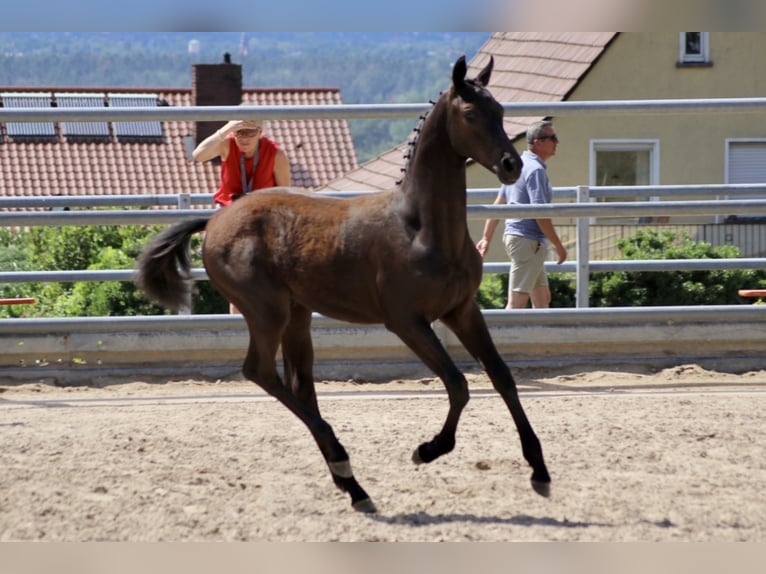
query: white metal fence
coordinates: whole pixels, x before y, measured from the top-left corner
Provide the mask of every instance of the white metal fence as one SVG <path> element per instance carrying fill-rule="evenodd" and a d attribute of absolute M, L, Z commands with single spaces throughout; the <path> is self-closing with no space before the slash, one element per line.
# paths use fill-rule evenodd
<path fill-rule="evenodd" d="M 587 309 L 587 284 L 590 272 L 623 269 L 646 270 L 766 268 L 766 260 L 760 258 L 644 261 L 590 261 L 588 250 L 591 217 L 766 214 L 766 199 L 676 201 L 687 194 L 711 196 L 763 194 L 766 185 L 666 186 L 618 188 L 557 188 L 558 194 L 575 196 L 577 202 L 535 206 L 468 205 L 468 218 L 543 217 L 571 217 L 577 220 L 576 260 L 554 269 L 577 274 L 577 308 L 527 311 L 485 311 L 501 352 L 531 360 L 574 360 L 577 356 L 618 360 L 680 359 L 691 357 L 738 361 L 741 366 L 765 361 L 766 306 L 737 306 Z M 246 345 L 242 317 L 216 316 L 178 317 L 164 316 L 54 319 L 0 319 L 0 366 L 6 374 L 49 372 L 51 365 L 75 366 L 81 371 L 83 363 L 102 371 L 107 365 L 135 370 L 136 365 L 165 366 L 178 373 L 179 365 L 217 363 L 237 364 Z M 0 198 L 0 226 L 41 226 L 168 223 L 205 214 L 205 209 L 192 209 L 210 203 L 211 196 L 183 194 L 131 196 Z M 275 106 L 248 108 L 239 106 L 138 108 L 0 109 L 0 122 L 87 121 L 225 120 L 256 117 L 269 120 L 387 118 L 416 117 L 431 108 L 429 104 L 393 105 Z M 398 364 L 410 372 L 416 362 L 398 341 L 392 341 L 377 327 L 350 326 L 314 315 L 316 358 L 361 374 L 361 364 L 371 364 L 378 375 L 390 377 Z M 504 104 L 506 112 L 515 115 L 560 116 L 570 114 L 700 113 L 705 112 L 762 113 L 766 108 L 766 98 L 743 99 L 571 102 Z M 133 270 L 0 272 L 0 282 L 118 280 L 131 280 Z M 594 198 L 627 196 L 673 196 L 671 201 L 593 203 Z M 70 210 L 77 207 L 178 207 L 173 209 Z M 439 331 L 449 351 L 460 353 L 447 331 Z M 485 264 L 486 272 L 505 272 L 508 264 Z M 496 193 L 495 189 L 472 191 L 487 194 L 489 203 Z M 196 269 L 195 279 L 205 279 L 204 270 Z"/>
<path fill-rule="evenodd" d="M 557 265 L 551 262 L 545 264 L 549 271 L 576 273 L 576 307 L 587 307 L 589 278 L 592 271 L 658 271 L 766 268 L 766 258 L 605 261 L 590 261 L 589 240 L 592 217 L 660 215 L 675 215 L 766 214 L 766 200 L 712 200 L 592 203 L 591 198 L 617 197 L 634 191 L 637 196 L 644 194 L 656 197 L 687 195 L 704 196 L 764 194 L 766 185 L 740 185 L 721 186 L 644 186 L 635 190 L 631 187 L 593 188 L 582 186 L 575 188 L 558 188 L 554 190 L 557 196 L 566 197 L 575 189 L 577 203 L 519 206 L 471 205 L 467 207 L 468 217 L 474 219 L 518 217 L 577 217 L 576 254 L 573 262 Z M 0 198 L 0 226 L 14 227 L 39 226 L 89 225 L 165 224 L 213 212 L 213 208 L 191 209 L 192 205 L 211 206 L 212 194 L 187 194 L 124 196 L 32 197 Z M 131 270 L 101 270 L 97 271 L 62 271 L 0 272 L 0 283 L 60 281 L 131 281 Z M 149 207 L 154 206 L 178 206 L 172 210 L 125 209 L 104 211 L 66 211 L 62 209 L 97 207 Z M 507 273 L 508 265 L 504 263 L 486 263 L 484 267 L 486 273 Z M 327 192 L 327 196 L 348 196 L 366 192 Z M 195 269 L 192 275 L 198 280 L 206 279 L 204 269 Z M 469 190 L 470 195 L 485 197 L 490 190 Z M 48 209 L 53 211 L 3 211 L 11 208 Z"/>

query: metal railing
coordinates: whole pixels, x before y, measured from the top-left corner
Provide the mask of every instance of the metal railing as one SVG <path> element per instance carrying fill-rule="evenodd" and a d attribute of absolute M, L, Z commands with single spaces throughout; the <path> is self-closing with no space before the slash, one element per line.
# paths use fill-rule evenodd
<path fill-rule="evenodd" d="M 67 122 L 124 121 L 227 121 L 233 119 L 290 120 L 323 119 L 383 119 L 416 118 L 433 107 L 428 103 L 410 104 L 366 104 L 239 106 L 215 106 L 95 108 L 0 108 L 0 123 L 11 122 L 40 122 L 63 121 Z M 568 102 L 526 102 L 502 103 L 505 113 L 511 116 L 524 116 L 609 115 L 662 114 L 739 113 L 762 113 L 766 107 L 766 98 L 702 98 L 690 99 L 611 100 Z"/>
<path fill-rule="evenodd" d="M 544 205 L 467 205 L 467 216 L 471 219 L 522 217 L 576 217 L 577 236 L 575 261 L 558 265 L 552 262 L 546 262 L 546 270 L 576 274 L 576 307 L 588 307 L 588 288 L 591 272 L 620 271 L 658 271 L 766 268 L 766 258 L 605 261 L 589 261 L 589 233 L 592 217 L 606 217 L 678 215 L 766 214 L 766 199 L 626 202 L 593 203 L 590 199 L 629 195 L 658 197 L 691 195 L 706 196 L 764 194 L 766 185 L 712 185 L 707 186 L 575 187 L 554 188 L 556 197 L 575 197 L 577 203 L 555 203 Z M 212 213 L 213 209 L 191 209 L 191 205 L 211 205 L 212 194 L 183 194 L 120 196 L 34 197 L 0 198 L 0 210 L 12 208 L 50 209 L 52 211 L 0 211 L 0 226 L 22 227 L 29 226 L 167 224 Z M 80 271 L 44 271 L 0 272 L 0 283 L 98 281 L 131 281 L 133 270 L 84 270 Z M 146 207 L 169 206 L 177 209 L 153 210 L 140 209 L 132 210 L 64 211 L 71 208 L 104 207 L 129 207 Z M 503 273 L 508 271 L 508 263 L 484 263 L 485 273 Z M 495 189 L 468 190 L 470 197 L 484 200 L 497 194 Z M 319 192 L 330 196 L 347 197 L 370 192 Z M 204 269 L 196 268 L 191 272 L 195 280 L 207 279 Z"/>
<path fill-rule="evenodd" d="M 734 357 L 739 366 L 746 356 L 761 366 L 763 333 L 766 326 L 766 306 L 722 306 L 631 308 L 512 310 L 488 310 L 483 313 L 501 350 L 515 357 L 525 354 L 531 360 L 551 361 L 550 346 L 567 358 L 592 356 L 597 350 L 605 360 L 632 356 L 643 364 L 652 356 L 664 361 L 679 357 Z M 3 366 L 45 357 L 81 366 L 75 359 L 85 357 L 100 370 L 112 360 L 134 372 L 137 365 L 169 365 L 174 372 L 199 362 L 201 353 L 207 352 L 211 363 L 239 364 L 247 336 L 242 317 L 226 315 L 1 319 L 0 340 L 6 352 Z M 520 217 L 574 217 L 577 223 L 576 261 L 561 265 L 547 264 L 548 269 L 577 274 L 577 306 L 586 307 L 589 273 L 616 270 L 645 270 L 766 268 L 766 260 L 757 258 L 642 261 L 589 261 L 588 238 L 591 217 L 745 214 L 766 214 L 766 200 L 717 199 L 729 195 L 766 194 L 765 185 L 586 187 L 555 188 L 556 196 L 576 202 L 537 206 L 468 205 L 469 219 Z M 0 198 L 0 226 L 166 224 L 206 214 L 212 195 L 188 194 L 158 195 Z M 258 107 L 226 106 L 139 108 L 82 108 L 18 109 L 0 108 L 0 123 L 66 121 L 221 121 L 258 118 L 263 120 L 416 118 L 431 109 L 431 104 L 271 106 Z M 506 114 L 513 116 L 540 116 L 645 114 L 764 113 L 766 98 L 518 103 L 503 103 Z M 350 363 L 374 362 L 373 369 L 379 377 L 401 363 L 411 373 L 412 358 L 402 351 L 401 342 L 393 341 L 394 350 L 387 354 L 379 349 L 392 345 L 380 333 L 383 327 L 349 326 L 315 314 L 312 328 L 317 329 L 316 346 L 318 357 L 341 362 L 343 375 L 347 377 Z M 79 271 L 0 272 L 0 282 L 132 280 L 133 270 Z M 594 199 L 663 196 L 673 201 L 594 203 Z M 498 189 L 471 190 L 471 198 L 492 203 Z M 438 333 L 450 352 L 459 352 L 445 328 Z M 485 263 L 485 272 L 507 272 L 508 263 Z M 139 207 L 133 210 L 87 211 L 88 207 Z M 709 201 L 674 201 L 690 195 L 711 197 Z M 204 269 L 194 269 L 194 279 L 206 279 Z M 28 362 L 19 369 L 30 375 Z M 379 361 L 385 362 L 386 372 L 380 369 Z M 169 354 L 177 358 L 168 364 Z M 355 194 L 332 192 L 339 196 Z"/>

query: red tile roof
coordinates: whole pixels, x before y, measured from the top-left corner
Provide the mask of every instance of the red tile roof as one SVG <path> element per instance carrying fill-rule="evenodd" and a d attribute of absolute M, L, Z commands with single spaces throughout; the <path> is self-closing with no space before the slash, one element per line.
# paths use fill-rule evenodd
<path fill-rule="evenodd" d="M 191 161 L 190 151 L 194 146 L 194 121 L 162 121 L 162 140 L 121 142 L 112 135 L 108 141 L 69 141 L 58 124 L 56 141 L 35 141 L 9 137 L 7 125 L 0 125 L 0 196 L 165 194 L 182 192 L 213 193 L 220 179 L 220 167 L 212 162 L 196 163 Z M 301 187 L 317 188 L 359 166 L 347 122 L 340 120 L 264 121 L 264 133 L 279 143 L 286 152 L 291 164 L 293 185 Z M 343 103 L 338 88 L 276 88 L 262 89 L 242 88 L 242 103 L 246 105 L 322 105 Z M 151 94 L 173 106 L 192 106 L 192 89 L 95 88 L 29 87 L 0 87 L 0 92 L 28 92 L 98 94 L 116 93 Z"/>
<path fill-rule="evenodd" d="M 499 32 L 493 34 L 469 63 L 468 76 L 473 78 L 486 64 L 491 54 L 494 58 L 494 66 L 489 89 L 499 102 L 521 102 L 564 101 L 618 33 L 612 32 L 582 33 L 578 32 Z M 325 185 L 325 190 L 354 190 L 391 189 L 401 176 L 401 170 L 404 165 L 403 152 L 407 146 L 402 144 Z M 507 132 L 512 139 L 524 134 L 529 123 L 540 118 L 526 117 L 506 117 L 504 121 Z"/>

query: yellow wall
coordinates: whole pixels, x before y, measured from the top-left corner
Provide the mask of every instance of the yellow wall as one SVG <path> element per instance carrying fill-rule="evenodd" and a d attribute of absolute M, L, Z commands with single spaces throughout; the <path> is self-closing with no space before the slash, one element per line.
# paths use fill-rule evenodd
<path fill-rule="evenodd" d="M 676 67 L 679 56 L 679 32 L 655 32 L 651 33 L 621 33 L 570 96 L 569 101 L 742 97 L 766 97 L 766 33 L 710 33 L 710 51 L 711 67 Z M 562 141 L 556 157 L 549 163 L 549 173 L 555 185 L 587 184 L 589 175 L 589 149 L 591 139 L 656 139 L 660 141 L 659 185 L 724 183 L 725 145 L 726 138 L 766 137 L 764 114 L 707 113 L 699 114 L 670 113 L 604 116 L 583 116 L 569 115 L 553 119 Z"/>
<path fill-rule="evenodd" d="M 709 38 L 711 67 L 679 67 L 679 32 L 674 32 L 620 33 L 571 94 L 567 101 L 748 97 L 766 97 L 766 32 L 724 33 L 711 32 Z M 663 113 L 632 115 L 567 115 L 552 118 L 561 141 L 556 155 L 547 162 L 549 175 L 555 187 L 589 184 L 590 142 L 595 139 L 632 139 L 659 140 L 659 185 L 725 184 L 726 139 L 731 138 L 766 138 L 766 113 L 707 113 Z M 469 187 L 490 187 L 498 185 L 495 178 L 480 166 L 471 166 L 468 177 Z M 496 261 L 505 259 L 498 231 L 489 260 Z M 472 236 L 480 237 L 482 223 L 468 221 Z"/>

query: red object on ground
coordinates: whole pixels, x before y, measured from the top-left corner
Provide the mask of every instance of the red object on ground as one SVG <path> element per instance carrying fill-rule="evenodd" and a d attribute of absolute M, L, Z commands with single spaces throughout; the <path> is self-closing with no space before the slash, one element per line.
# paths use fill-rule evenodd
<path fill-rule="evenodd" d="M 5 305 L 26 304 L 32 304 L 36 303 L 36 298 L 4 298 L 0 300 L 0 305 Z"/>
<path fill-rule="evenodd" d="M 766 289 L 740 289 L 738 292 L 739 296 L 744 297 L 766 297 Z"/>

